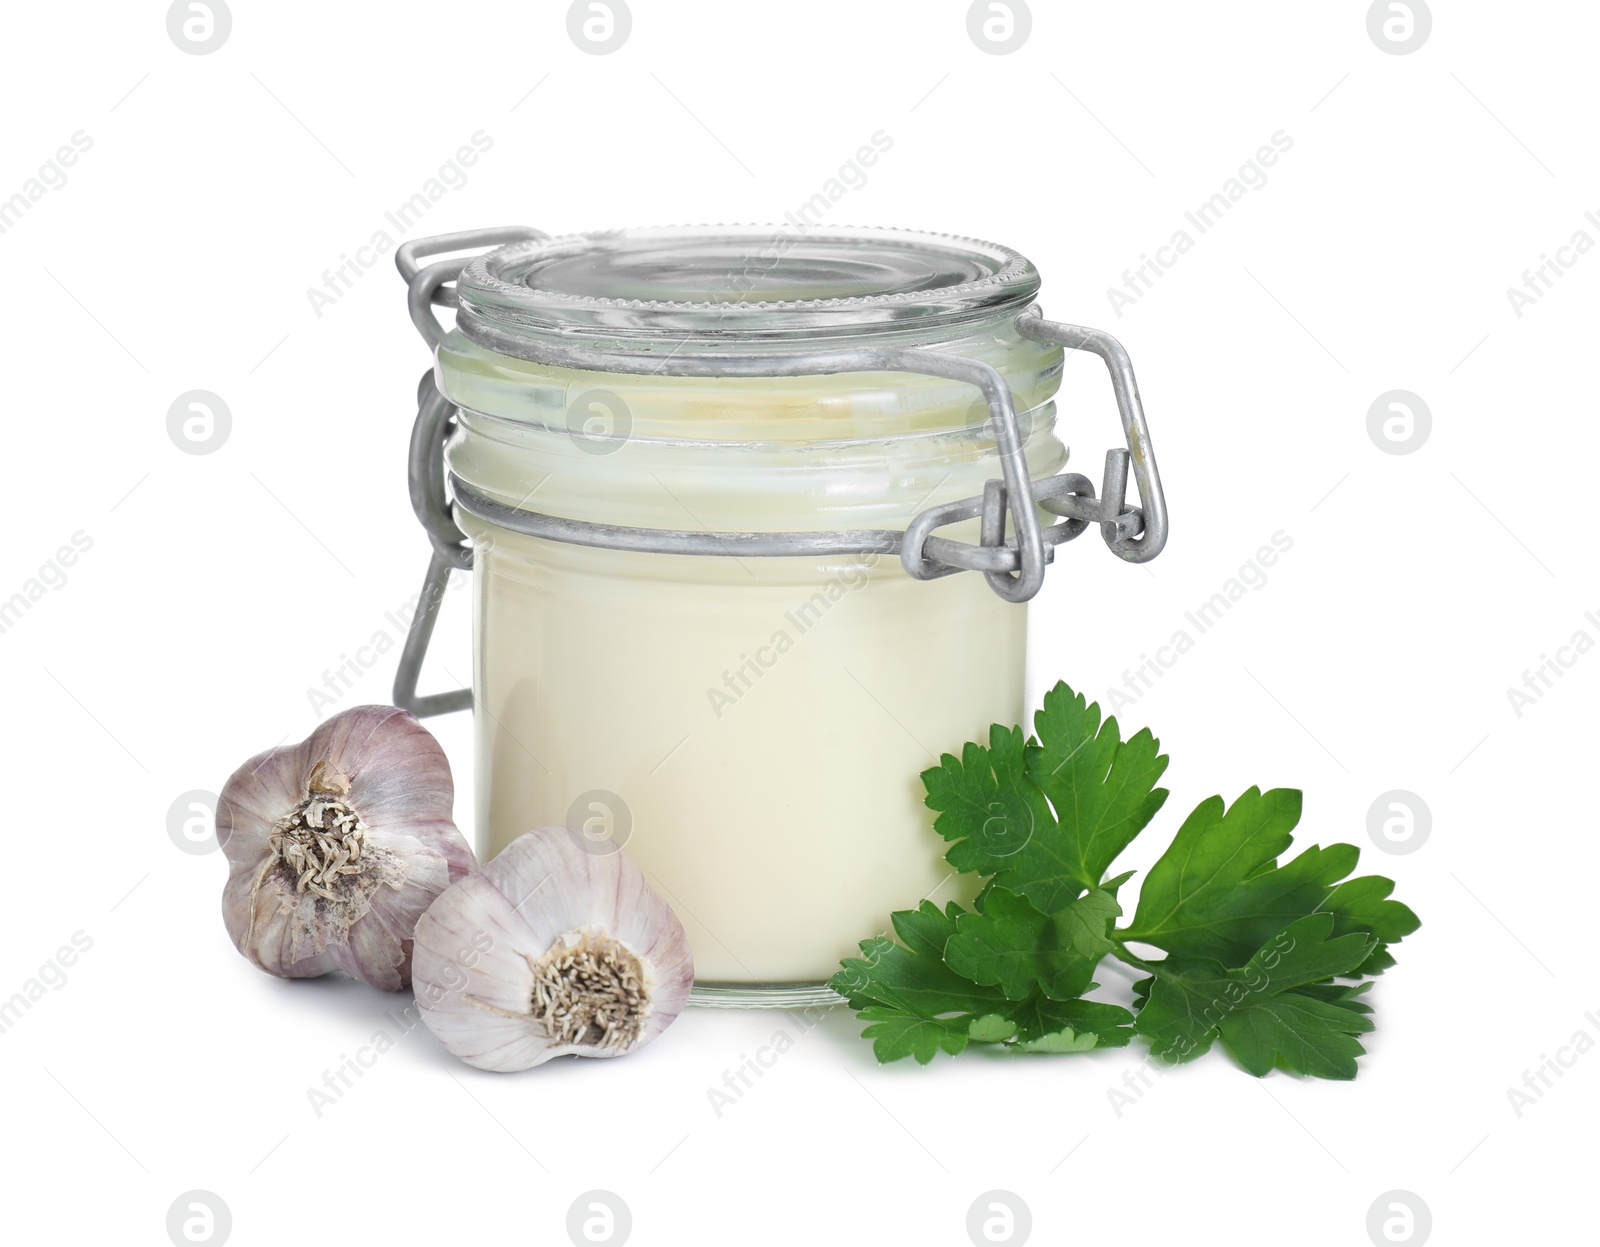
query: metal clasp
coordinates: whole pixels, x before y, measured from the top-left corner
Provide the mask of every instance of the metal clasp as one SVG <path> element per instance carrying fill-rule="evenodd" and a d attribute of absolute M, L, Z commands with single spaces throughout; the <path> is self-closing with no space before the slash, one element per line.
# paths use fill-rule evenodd
<path fill-rule="evenodd" d="M 438 262 L 423 268 L 419 261 L 428 256 L 463 251 L 483 252 L 516 242 L 544 239 L 548 234 L 530 227 L 511 226 L 484 228 L 437 235 L 406 242 L 397 249 L 395 259 L 398 270 L 409 286 L 409 310 L 414 324 L 431 349 L 438 347 L 446 332 L 432 311 L 433 306 L 458 307 L 457 294 L 446 284 L 454 281 L 474 256 L 465 256 Z"/>
<path fill-rule="evenodd" d="M 1139 564 L 1155 558 L 1165 546 L 1168 534 L 1168 518 L 1162 486 L 1131 360 L 1118 340 L 1101 330 L 1043 320 L 1034 308 L 1016 320 L 1016 327 L 1023 336 L 1097 354 L 1107 364 L 1128 450 L 1108 452 L 1100 511 L 1115 510 L 1115 517 L 1097 519 L 1106 543 L 1119 558 Z M 1130 461 L 1141 503 L 1136 513 L 1121 511 Z M 1142 531 L 1129 527 L 1129 516 L 1137 513 Z M 1122 456 L 1114 469 L 1113 457 Z"/>
<path fill-rule="evenodd" d="M 429 537 L 433 551 L 397 667 L 393 691 L 394 703 L 421 717 L 471 708 L 473 699 L 470 687 L 424 697 L 417 694 L 420 672 L 451 570 L 472 567 L 472 549 L 451 515 L 442 450 L 454 426 L 455 409 L 439 394 L 431 369 L 418 382 L 418 415 L 413 425 L 408 460 L 408 486 L 413 509 Z M 471 256 L 438 262 L 424 268 L 420 261 L 429 256 L 461 251 L 476 252 L 547 235 L 531 227 L 513 226 L 462 231 L 407 241 L 396 250 L 396 266 L 409 288 L 408 304 L 412 320 L 431 350 L 440 344 L 445 332 L 431 309 L 435 306 L 458 307 L 456 292 L 447 284 L 456 280 Z"/>

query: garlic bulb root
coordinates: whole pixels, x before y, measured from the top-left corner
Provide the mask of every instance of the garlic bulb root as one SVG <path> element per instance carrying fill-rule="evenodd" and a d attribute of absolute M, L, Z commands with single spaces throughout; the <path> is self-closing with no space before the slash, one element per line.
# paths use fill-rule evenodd
<path fill-rule="evenodd" d="M 692 954 L 680 921 L 623 850 L 597 855 L 564 826 L 526 832 L 476 874 L 454 884 L 440 895 L 418 923 L 414 960 L 415 987 L 424 1022 L 450 1051 L 476 1067 L 504 1072 L 529 1068 L 560 1055 L 607 1057 L 622 1056 L 654 1040 L 685 1006 L 693 978 Z"/>
<path fill-rule="evenodd" d="M 217 835 L 232 868 L 223 899 L 224 919 L 238 949 L 259 968 L 284 978 L 314 977 L 340 969 L 390 991 L 408 986 L 415 921 L 441 891 L 476 868 L 474 857 L 451 819 L 453 785 L 444 751 L 414 716 L 395 707 L 363 706 L 332 716 L 299 744 L 266 751 L 249 760 L 231 776 L 218 798 Z"/>

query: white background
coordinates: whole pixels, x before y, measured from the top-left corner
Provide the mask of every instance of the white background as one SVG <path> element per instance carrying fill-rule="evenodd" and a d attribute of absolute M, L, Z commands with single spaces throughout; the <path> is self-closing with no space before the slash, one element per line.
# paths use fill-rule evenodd
<path fill-rule="evenodd" d="M 634 1242 L 965 1242 L 968 1206 L 997 1187 L 1029 1205 L 1035 1240 L 1365 1243 L 1372 1201 L 1397 1188 L 1430 1207 L 1436 1242 L 1564 1241 L 1588 1214 L 1599 1055 L 1584 1053 L 1519 1117 L 1506 1092 L 1581 1031 L 1600 1040 L 1600 989 L 1592 969 L 1594 700 L 1600 655 L 1587 654 L 1519 715 L 1506 694 L 1600 610 L 1590 531 L 1596 256 L 1588 253 L 1519 317 L 1505 293 L 1599 211 L 1593 5 L 1435 3 L 1431 37 L 1409 56 L 1375 47 L 1363 3 L 1036 4 L 1031 38 L 1009 56 L 977 49 L 961 2 L 634 3 L 632 37 L 612 55 L 586 55 L 567 38 L 564 3 L 235 4 L 230 39 L 209 56 L 178 51 L 156 2 L 8 8 L 0 196 L 19 190 L 79 130 L 93 145 L 0 239 L 11 434 L 0 599 L 20 591 L 80 531 L 93 545 L 0 639 L 6 697 L 12 891 L 4 907 L 0 999 L 24 988 L 78 931 L 93 945 L 1 1038 L 10 1240 L 165 1243 L 168 1205 L 197 1188 L 229 1206 L 237 1244 L 345 1237 L 560 1244 L 571 1201 L 599 1187 L 631 1208 Z M 1171 801 L 1129 863 L 1145 866 L 1195 802 L 1257 783 L 1305 788 L 1304 842 L 1351 840 L 1425 920 L 1375 991 L 1379 1026 L 1354 1084 L 1250 1079 L 1218 1054 L 1165 1075 L 1120 1115 L 1108 1093 L 1142 1068 L 1138 1048 L 1063 1059 L 964 1058 L 880 1069 L 842 1010 L 812 1029 L 719 1118 L 706 1091 L 797 1018 L 689 1012 L 657 1045 L 623 1062 L 565 1062 L 514 1078 L 477 1074 L 415 1030 L 319 1118 L 306 1095 L 406 1002 L 349 982 L 278 983 L 239 959 L 218 921 L 223 858 L 179 852 L 166 830 L 178 794 L 216 788 L 241 759 L 314 727 L 308 692 L 415 593 L 427 550 L 405 500 L 404 464 L 414 385 L 426 362 L 388 256 L 318 317 L 306 295 L 480 129 L 494 144 L 416 232 L 525 221 L 555 232 L 667 221 L 775 220 L 810 197 L 879 128 L 894 145 L 830 219 L 971 233 L 1019 247 L 1044 271 L 1046 313 L 1117 332 L 1136 362 L 1173 513 L 1170 547 L 1148 570 L 1111 559 L 1093 533 L 1063 553 L 1036 608 L 1035 691 L 1061 677 L 1101 698 L 1281 529 L 1293 549 L 1120 719 L 1154 728 L 1171 754 Z M 1294 141 L 1267 178 L 1119 317 L 1105 294 L 1280 130 Z M 1117 427 L 1102 367 L 1074 358 L 1063 396 L 1064 428 L 1092 476 Z M 167 436 L 167 407 L 191 388 L 224 397 L 233 431 L 214 454 L 183 454 Z M 1388 789 L 1409 789 L 1432 811 L 1432 837 L 1403 857 L 1372 847 L 1367 810 Z M 1432 434 L 1414 454 L 1385 454 L 1368 435 L 1368 407 L 1395 388 L 1426 400 Z M 453 687 L 468 670 L 467 594 L 449 597 L 425 688 Z M 470 723 L 461 714 L 434 724 L 466 788 Z M 338 702 L 387 701 L 392 654 Z"/>

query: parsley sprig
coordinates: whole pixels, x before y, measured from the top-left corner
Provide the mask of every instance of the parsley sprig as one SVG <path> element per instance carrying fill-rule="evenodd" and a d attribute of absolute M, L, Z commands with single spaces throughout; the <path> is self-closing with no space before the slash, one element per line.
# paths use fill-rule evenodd
<path fill-rule="evenodd" d="M 1389 948 L 1421 925 L 1412 910 L 1390 896 L 1395 884 L 1379 876 L 1352 877 L 1360 851 L 1350 844 L 1309 847 L 1283 862 L 1302 812 L 1298 790 L 1250 788 L 1230 806 L 1215 796 L 1196 806 L 1144 879 L 1126 927 L 1120 891 L 1135 872 L 1106 877 L 1119 856 L 1160 811 L 1169 793 L 1157 786 L 1169 761 L 1147 729 L 1123 741 L 1116 721 L 1061 682 L 1045 698 L 1029 738 L 1020 727 L 992 726 L 987 744 L 969 743 L 920 776 L 951 866 L 986 879 L 972 907 L 928 902 L 890 916 L 897 938 L 869 938 L 829 983 L 859 1013 L 880 1062 L 913 1056 L 920 1064 L 981 1042 L 1027 1052 L 1078 1052 L 1145 1039 L 1154 1055 L 1176 1063 L 1200 1056 L 1219 1043 L 1245 1070 L 1260 1077 L 1275 1068 L 1321 1078 L 1352 1079 L 1373 1021 L 1365 997 L 1373 977 L 1395 963 Z M 1087 996 L 1106 955 L 1141 971 L 1129 1008 Z M 1155 961 L 1133 952 L 1130 943 L 1160 951 Z"/>

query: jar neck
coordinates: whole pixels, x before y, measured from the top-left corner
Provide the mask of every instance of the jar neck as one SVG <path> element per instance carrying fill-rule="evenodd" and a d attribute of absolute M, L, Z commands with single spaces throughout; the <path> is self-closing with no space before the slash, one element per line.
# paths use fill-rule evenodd
<path fill-rule="evenodd" d="M 975 496 L 1001 472 L 987 402 L 974 384 L 922 373 L 856 372 L 793 376 L 691 376 L 562 368 L 489 351 L 457 330 L 437 349 L 440 390 L 462 413 L 446 456 L 452 473 L 496 501 L 573 519 L 650 528 L 733 531 L 901 528 L 928 506 Z M 1062 348 L 1021 337 L 1008 314 L 958 338 L 942 337 L 923 348 L 989 365 L 1010 387 L 1029 475 L 1038 478 L 1059 472 L 1067 453 L 1054 432 L 1054 396 L 1061 380 Z"/>
<path fill-rule="evenodd" d="M 609 423 L 625 424 L 627 437 L 700 443 L 759 442 L 793 446 L 824 442 L 875 441 L 982 429 L 990 416 L 980 391 L 965 381 L 903 372 L 859 372 L 796 376 L 686 376 L 673 374 L 670 348 L 663 351 L 663 372 L 600 372 L 529 361 L 484 348 L 456 330 L 438 347 L 437 372 L 441 392 L 456 406 L 497 419 L 562 431 Z M 1007 382 L 1018 415 L 1040 409 L 1051 400 L 1061 381 L 1062 348 L 1020 336 L 1010 315 L 993 318 L 961 337 L 919 335 L 918 348 L 988 364 Z M 861 334 L 867 345 L 903 345 L 889 342 L 906 334 Z M 839 342 L 840 349 L 859 348 L 864 341 Z"/>

